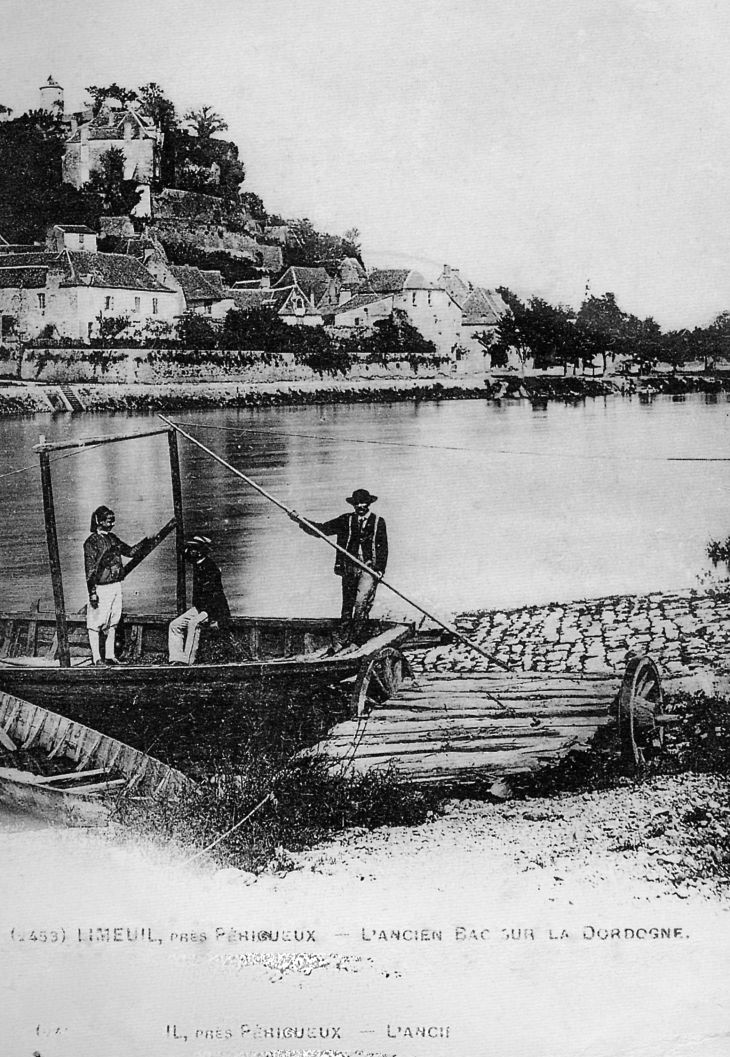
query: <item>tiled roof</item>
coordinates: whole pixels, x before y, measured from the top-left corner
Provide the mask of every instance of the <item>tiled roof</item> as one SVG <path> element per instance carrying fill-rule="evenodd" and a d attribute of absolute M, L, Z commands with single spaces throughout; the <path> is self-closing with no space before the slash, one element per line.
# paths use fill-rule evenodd
<path fill-rule="evenodd" d="M 31 266 L 9 267 L 0 265 L 0 288 L 22 288 L 29 289 L 46 287 L 47 269 L 43 267 Z"/>
<path fill-rule="evenodd" d="M 157 292 L 172 292 L 152 276 L 140 262 L 131 257 L 121 254 L 90 253 L 78 251 L 67 251 L 55 252 L 46 251 L 35 253 L 8 255 L 2 257 L 3 265 L 19 268 L 31 266 L 41 267 L 61 276 L 61 286 L 89 286 Z"/>
<path fill-rule="evenodd" d="M 202 302 L 210 302 L 222 299 L 222 293 L 215 289 L 196 266 L 176 265 L 169 265 L 170 270 L 180 284 L 187 303 Z"/>
<path fill-rule="evenodd" d="M 293 314 L 293 308 L 288 305 L 295 293 L 302 294 L 305 306 L 305 316 L 320 315 L 300 288 L 295 285 L 286 287 L 274 287 L 262 289 L 251 289 L 247 290 L 233 289 L 226 292 L 234 301 L 238 309 L 245 310 L 262 307 L 274 308 L 278 313 Z"/>
<path fill-rule="evenodd" d="M 331 283 L 330 277 L 326 270 L 322 267 L 290 266 L 275 284 L 275 287 L 289 286 L 296 283 L 312 301 L 315 305 L 326 295 Z"/>
<path fill-rule="evenodd" d="M 438 289 L 435 284 L 428 281 L 417 271 L 410 269 L 387 269 L 372 271 L 368 278 L 370 286 L 377 292 L 386 293 L 400 293 L 404 290 L 424 289 L 429 290 Z"/>
<path fill-rule="evenodd" d="M 221 297 L 225 296 L 222 273 L 217 270 L 206 270 L 200 269 L 201 273 L 205 279 Z"/>
<path fill-rule="evenodd" d="M 438 279 L 438 285 L 447 291 L 460 307 L 463 307 L 471 291 L 471 284 L 464 280 L 459 273 L 458 269 L 447 268 Z"/>
<path fill-rule="evenodd" d="M 132 138 L 155 138 L 156 132 L 139 114 L 129 108 L 115 109 L 103 108 L 97 116 L 77 129 L 68 139 L 67 143 L 77 143 L 81 141 L 81 131 L 84 130 L 89 140 L 121 140 L 125 139 L 124 128 L 125 123 L 132 123 Z"/>
<path fill-rule="evenodd" d="M 361 308 L 376 302 L 388 300 L 392 295 L 379 293 L 365 292 L 356 294 L 346 302 L 336 307 L 334 315 Z"/>
<path fill-rule="evenodd" d="M 462 308 L 462 325 L 496 325 L 508 309 L 502 298 L 496 292 L 477 287 L 473 289 Z"/>

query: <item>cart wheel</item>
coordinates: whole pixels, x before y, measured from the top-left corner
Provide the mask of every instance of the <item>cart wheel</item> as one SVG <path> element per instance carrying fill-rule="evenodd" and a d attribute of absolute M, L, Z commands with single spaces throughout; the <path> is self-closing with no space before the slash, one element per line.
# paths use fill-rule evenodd
<path fill-rule="evenodd" d="M 392 647 L 386 647 L 365 662 L 359 671 L 353 692 L 352 700 L 353 710 L 358 717 L 366 715 L 374 708 L 383 704 L 396 693 L 406 678 L 412 674 L 407 660 L 400 651 Z"/>
<path fill-rule="evenodd" d="M 664 728 L 656 724 L 656 715 L 660 712 L 663 698 L 660 673 L 654 661 L 646 655 L 635 655 L 629 659 L 618 697 L 618 728 L 622 754 L 638 775 L 643 771 L 649 758 L 664 747 Z"/>

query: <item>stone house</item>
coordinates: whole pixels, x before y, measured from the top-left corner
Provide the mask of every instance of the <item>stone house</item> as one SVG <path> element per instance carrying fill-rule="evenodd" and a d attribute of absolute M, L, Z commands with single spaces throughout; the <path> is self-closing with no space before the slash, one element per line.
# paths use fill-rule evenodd
<path fill-rule="evenodd" d="M 99 318 L 126 316 L 133 322 L 142 325 L 147 321 L 174 322 L 180 307 L 179 294 L 157 280 L 138 260 L 126 255 L 84 252 L 65 249 L 59 252 L 43 251 L 33 253 L 5 254 L 0 257 L 0 315 L 12 319 L 15 331 L 22 340 L 36 338 L 45 333 L 58 337 L 87 341 L 97 333 Z"/>
<path fill-rule="evenodd" d="M 426 280 L 418 271 L 411 269 L 387 269 L 372 271 L 368 277 L 368 285 L 374 294 L 392 297 L 393 308 L 404 311 L 410 323 L 417 328 L 426 339 L 433 341 L 440 355 L 451 355 L 460 342 L 462 313 L 459 305 L 448 291 Z M 343 307 L 347 309 L 347 301 Z"/>
<path fill-rule="evenodd" d="M 150 184 L 159 178 L 159 168 L 163 134 L 153 123 L 132 106 L 123 106 L 113 99 L 107 99 L 95 117 L 81 123 L 71 133 L 67 139 L 63 162 L 64 180 L 79 188 L 88 181 L 91 173 L 100 166 L 101 156 L 113 147 L 120 149 L 124 156 L 124 180 L 136 180 L 142 184 Z"/>
<path fill-rule="evenodd" d="M 60 252 L 66 249 L 76 251 L 92 253 L 97 253 L 97 234 L 89 227 L 85 225 L 68 225 L 54 224 L 49 227 L 46 234 L 46 250 Z"/>

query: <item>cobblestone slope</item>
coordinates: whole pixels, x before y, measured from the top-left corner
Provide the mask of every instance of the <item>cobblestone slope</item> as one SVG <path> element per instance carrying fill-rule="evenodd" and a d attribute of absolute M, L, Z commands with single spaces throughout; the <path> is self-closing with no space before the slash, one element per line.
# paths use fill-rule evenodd
<path fill-rule="evenodd" d="M 644 596 L 621 596 L 508 610 L 496 610 L 462 614 L 455 623 L 459 630 L 486 651 L 518 670 L 581 673 L 623 671 L 627 651 L 648 652 L 657 662 L 665 674 L 672 676 L 686 675 L 703 668 L 713 668 L 717 673 L 730 668 L 730 598 L 699 594 L 690 590 L 673 594 L 652 594 Z M 461 643 L 433 648 L 422 658 L 423 667 L 436 671 L 487 671 L 490 662 Z"/>

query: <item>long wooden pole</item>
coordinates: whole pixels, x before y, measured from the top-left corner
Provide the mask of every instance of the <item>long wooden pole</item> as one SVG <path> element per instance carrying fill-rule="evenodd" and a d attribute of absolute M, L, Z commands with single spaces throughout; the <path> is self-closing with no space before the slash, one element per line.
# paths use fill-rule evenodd
<path fill-rule="evenodd" d="M 220 456 L 166 417 L 158 413 L 160 419 L 241 479 L 292 518 L 307 527 L 308 531 L 324 540 L 329 546 L 341 553 L 351 562 L 373 576 L 373 570 L 369 566 L 331 540 L 315 526 L 282 503 L 253 480 L 234 467 Z M 511 671 L 511 667 L 487 652 L 448 623 L 444 621 L 407 596 L 392 584 L 376 574 L 376 579 L 392 592 L 454 636 L 465 645 L 504 670 Z"/>
<path fill-rule="evenodd" d="M 173 428 L 168 433 L 169 455 L 174 515 L 176 523 L 176 561 L 177 583 L 176 599 L 178 616 L 186 610 L 186 575 L 184 551 L 185 536 L 183 504 L 182 495 L 177 434 Z"/>
<path fill-rule="evenodd" d="M 39 454 L 45 525 L 55 609 L 59 661 L 61 667 L 67 668 L 71 666 L 67 624 L 60 558 L 58 543 L 52 487 L 49 455 L 47 450 L 41 450 Z"/>

